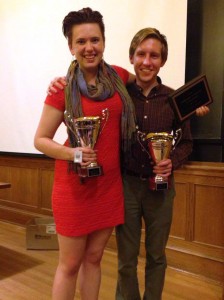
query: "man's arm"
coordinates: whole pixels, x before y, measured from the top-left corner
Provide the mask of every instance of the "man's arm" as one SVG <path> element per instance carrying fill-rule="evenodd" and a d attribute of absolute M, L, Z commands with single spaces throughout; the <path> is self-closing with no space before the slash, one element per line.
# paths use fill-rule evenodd
<path fill-rule="evenodd" d="M 60 89 L 64 89 L 64 88 L 67 84 L 66 78 L 64 77 L 55 77 L 50 83 L 49 87 L 48 85 L 47 93 L 50 95 L 53 93 L 57 93 L 57 89 L 55 87 L 59 88 Z M 210 110 L 209 107 L 205 106 L 202 106 L 197 109 L 196 110 L 196 115 L 199 116 L 203 116 L 209 113 Z M 135 81 L 136 76 L 133 74 L 129 72 L 129 77 L 127 83 L 127 85 Z"/>
<path fill-rule="evenodd" d="M 50 82 L 50 86 L 49 84 L 47 91 L 47 94 L 52 95 L 52 93 L 57 93 L 57 89 L 55 87 L 59 88 L 59 89 L 63 90 L 67 84 L 66 77 L 56 77 Z"/>

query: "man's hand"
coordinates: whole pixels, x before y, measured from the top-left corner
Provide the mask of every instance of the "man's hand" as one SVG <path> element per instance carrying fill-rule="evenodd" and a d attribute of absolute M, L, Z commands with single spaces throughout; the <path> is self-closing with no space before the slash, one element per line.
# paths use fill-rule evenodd
<path fill-rule="evenodd" d="M 57 93 L 57 89 L 54 87 L 58 87 L 56 88 L 63 90 L 67 84 L 66 79 L 65 77 L 57 77 L 55 78 L 51 81 L 49 87 L 48 85 L 47 93 L 48 95 L 52 95 L 52 93 Z"/>
<path fill-rule="evenodd" d="M 202 116 L 203 116 L 209 113 L 210 110 L 208 106 L 202 106 L 197 109 L 196 110 L 196 115 L 201 117 Z"/>
<path fill-rule="evenodd" d="M 166 178 L 171 175 L 172 171 L 172 161 L 169 159 L 165 159 L 161 161 L 158 164 L 153 167 L 153 173 L 155 173 L 155 174 L 163 177 Z"/>

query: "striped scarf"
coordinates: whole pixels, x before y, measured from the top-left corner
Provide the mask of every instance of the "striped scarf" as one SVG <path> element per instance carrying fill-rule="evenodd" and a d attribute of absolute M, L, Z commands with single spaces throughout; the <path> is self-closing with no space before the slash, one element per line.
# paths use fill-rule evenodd
<path fill-rule="evenodd" d="M 65 120 L 67 125 L 71 123 L 71 126 L 67 126 L 69 140 L 71 147 L 78 147 L 77 142 L 73 132 L 71 131 L 73 120 L 83 116 L 81 101 L 81 94 L 95 101 L 104 101 L 114 95 L 115 91 L 117 91 L 121 97 L 123 106 L 122 110 L 121 127 L 121 149 L 124 154 L 130 150 L 132 144 L 135 139 L 136 121 L 133 103 L 125 87 L 123 82 L 114 69 L 108 64 L 102 61 L 99 67 L 97 80 L 96 83 L 96 87 L 87 85 L 82 72 L 79 67 L 77 61 L 73 61 L 68 69 L 67 78 L 68 85 L 66 86 L 65 93 Z"/>

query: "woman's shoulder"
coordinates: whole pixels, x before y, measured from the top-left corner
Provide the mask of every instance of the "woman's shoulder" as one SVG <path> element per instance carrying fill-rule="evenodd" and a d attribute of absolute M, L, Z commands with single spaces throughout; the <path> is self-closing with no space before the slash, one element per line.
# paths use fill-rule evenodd
<path fill-rule="evenodd" d="M 56 93 L 52 93 L 51 95 L 47 95 L 46 99 L 45 99 L 44 103 L 54 107 L 62 111 L 66 110 L 65 109 L 65 101 L 64 90 L 62 90 L 57 88 L 56 87 L 57 91 Z"/>

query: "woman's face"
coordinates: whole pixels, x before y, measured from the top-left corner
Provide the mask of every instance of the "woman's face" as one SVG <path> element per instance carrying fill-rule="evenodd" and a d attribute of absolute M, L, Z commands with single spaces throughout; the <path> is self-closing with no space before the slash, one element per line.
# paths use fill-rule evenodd
<path fill-rule="evenodd" d="M 105 46 L 100 28 L 97 23 L 84 23 L 86 24 L 74 25 L 72 32 L 72 43 L 69 47 L 72 55 L 74 55 L 77 60 L 79 64 L 80 69 L 82 70 L 84 74 L 89 72 L 93 73 L 98 71 L 98 66 L 102 59 Z"/>

